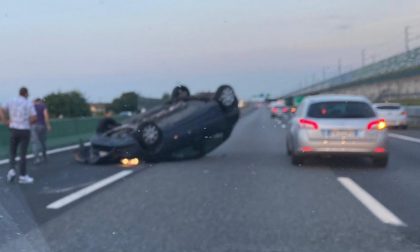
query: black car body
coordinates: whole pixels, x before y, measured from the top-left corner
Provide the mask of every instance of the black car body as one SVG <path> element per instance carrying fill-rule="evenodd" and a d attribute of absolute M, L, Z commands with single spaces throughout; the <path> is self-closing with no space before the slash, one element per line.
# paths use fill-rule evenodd
<path fill-rule="evenodd" d="M 172 100 L 164 105 L 155 108 L 145 113 L 134 116 L 120 126 L 102 134 L 98 134 L 93 137 L 89 148 L 85 148 L 78 153 L 77 160 L 92 163 L 113 162 L 125 159 L 139 158 L 148 161 L 155 161 L 197 158 L 203 156 L 211 151 L 228 139 L 239 117 L 238 100 L 232 88 L 227 85 L 223 85 L 214 93 L 202 93 L 191 97 L 188 90 L 184 87 L 176 87 L 172 95 Z"/>

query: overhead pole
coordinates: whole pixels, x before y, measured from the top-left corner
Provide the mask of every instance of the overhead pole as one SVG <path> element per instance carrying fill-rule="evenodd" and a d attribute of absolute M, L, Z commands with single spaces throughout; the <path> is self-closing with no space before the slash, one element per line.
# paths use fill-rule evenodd
<path fill-rule="evenodd" d="M 366 58 L 366 49 L 362 49 L 361 52 L 361 66 L 363 67 L 365 66 Z"/>
<path fill-rule="evenodd" d="M 410 26 L 406 25 L 408 26 L 405 26 L 404 33 L 404 40 L 405 48 L 406 52 L 409 52 L 410 50 L 410 30 L 409 32 Z"/>
<path fill-rule="evenodd" d="M 342 62 L 341 58 L 339 58 L 337 64 L 338 75 L 341 75 L 342 73 Z"/>

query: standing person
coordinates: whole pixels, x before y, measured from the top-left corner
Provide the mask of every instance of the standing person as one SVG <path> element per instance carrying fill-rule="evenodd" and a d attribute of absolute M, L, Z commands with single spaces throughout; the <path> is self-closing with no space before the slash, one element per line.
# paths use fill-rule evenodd
<path fill-rule="evenodd" d="M 36 164 L 47 161 L 47 157 L 46 153 L 47 147 L 46 148 L 47 135 L 47 131 L 51 131 L 51 127 L 48 110 L 46 105 L 41 99 L 37 98 L 34 102 L 34 105 L 37 119 L 35 124 L 33 124 L 31 130 L 32 149 L 35 157 L 34 162 Z M 40 158 L 40 152 L 42 152 L 42 158 Z"/>
<path fill-rule="evenodd" d="M 7 118 L 3 118 L 3 122 L 8 123 L 10 130 L 10 169 L 7 174 L 7 178 L 8 182 L 12 182 L 16 176 L 16 172 L 15 170 L 17 150 L 19 149 L 20 160 L 19 165 L 20 170 L 19 183 L 26 184 L 33 183 L 34 179 L 27 174 L 26 169 L 26 157 L 28 146 L 30 139 L 30 128 L 32 123 L 36 122 L 36 113 L 33 104 L 28 99 L 29 93 L 27 88 L 23 87 L 19 90 L 19 96 L 5 104 L 4 108 L 5 116 Z"/>

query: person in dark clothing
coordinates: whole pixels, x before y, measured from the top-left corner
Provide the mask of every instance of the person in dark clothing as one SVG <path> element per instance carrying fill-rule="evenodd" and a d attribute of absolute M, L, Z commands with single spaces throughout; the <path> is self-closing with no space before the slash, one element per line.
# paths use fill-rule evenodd
<path fill-rule="evenodd" d="M 105 117 L 100 121 L 96 130 L 97 135 L 98 134 L 102 134 L 116 127 L 122 125 L 116 121 L 116 120 L 112 118 L 112 114 L 113 115 L 111 111 L 106 111 L 105 113 Z"/>
<path fill-rule="evenodd" d="M 51 131 L 51 127 L 48 110 L 46 105 L 41 99 L 37 98 L 34 102 L 35 112 L 36 110 L 37 119 L 36 123 L 32 125 L 31 129 L 31 133 L 32 147 L 34 155 L 34 163 L 37 164 L 41 163 L 43 161 L 47 161 L 47 157 L 46 152 L 47 148 L 46 144 L 47 138 L 47 131 Z M 40 156 L 40 151 L 42 154 L 42 159 Z"/>

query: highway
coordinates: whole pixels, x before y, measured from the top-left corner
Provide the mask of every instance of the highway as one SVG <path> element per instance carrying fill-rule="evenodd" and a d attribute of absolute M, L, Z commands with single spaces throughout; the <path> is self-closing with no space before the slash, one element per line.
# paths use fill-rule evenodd
<path fill-rule="evenodd" d="M 230 139 L 219 148 L 202 159 L 151 164 L 142 164 L 138 167 L 129 169 L 116 165 L 96 166 L 82 165 L 73 161 L 71 150 L 50 155 L 48 164 L 41 166 L 30 166 L 29 170 L 36 180 L 33 185 L 5 184 L 6 165 L 0 166 L 1 175 L 0 184 L 0 251 L 182 251 L 187 252 L 206 251 L 223 252 L 338 251 L 420 251 L 420 130 L 392 131 L 389 140 L 390 162 L 387 168 L 375 168 L 365 159 L 323 159 L 311 160 L 301 167 L 292 166 L 285 150 L 285 129 L 280 122 L 272 119 L 267 108 L 259 108 L 241 118 Z"/>

